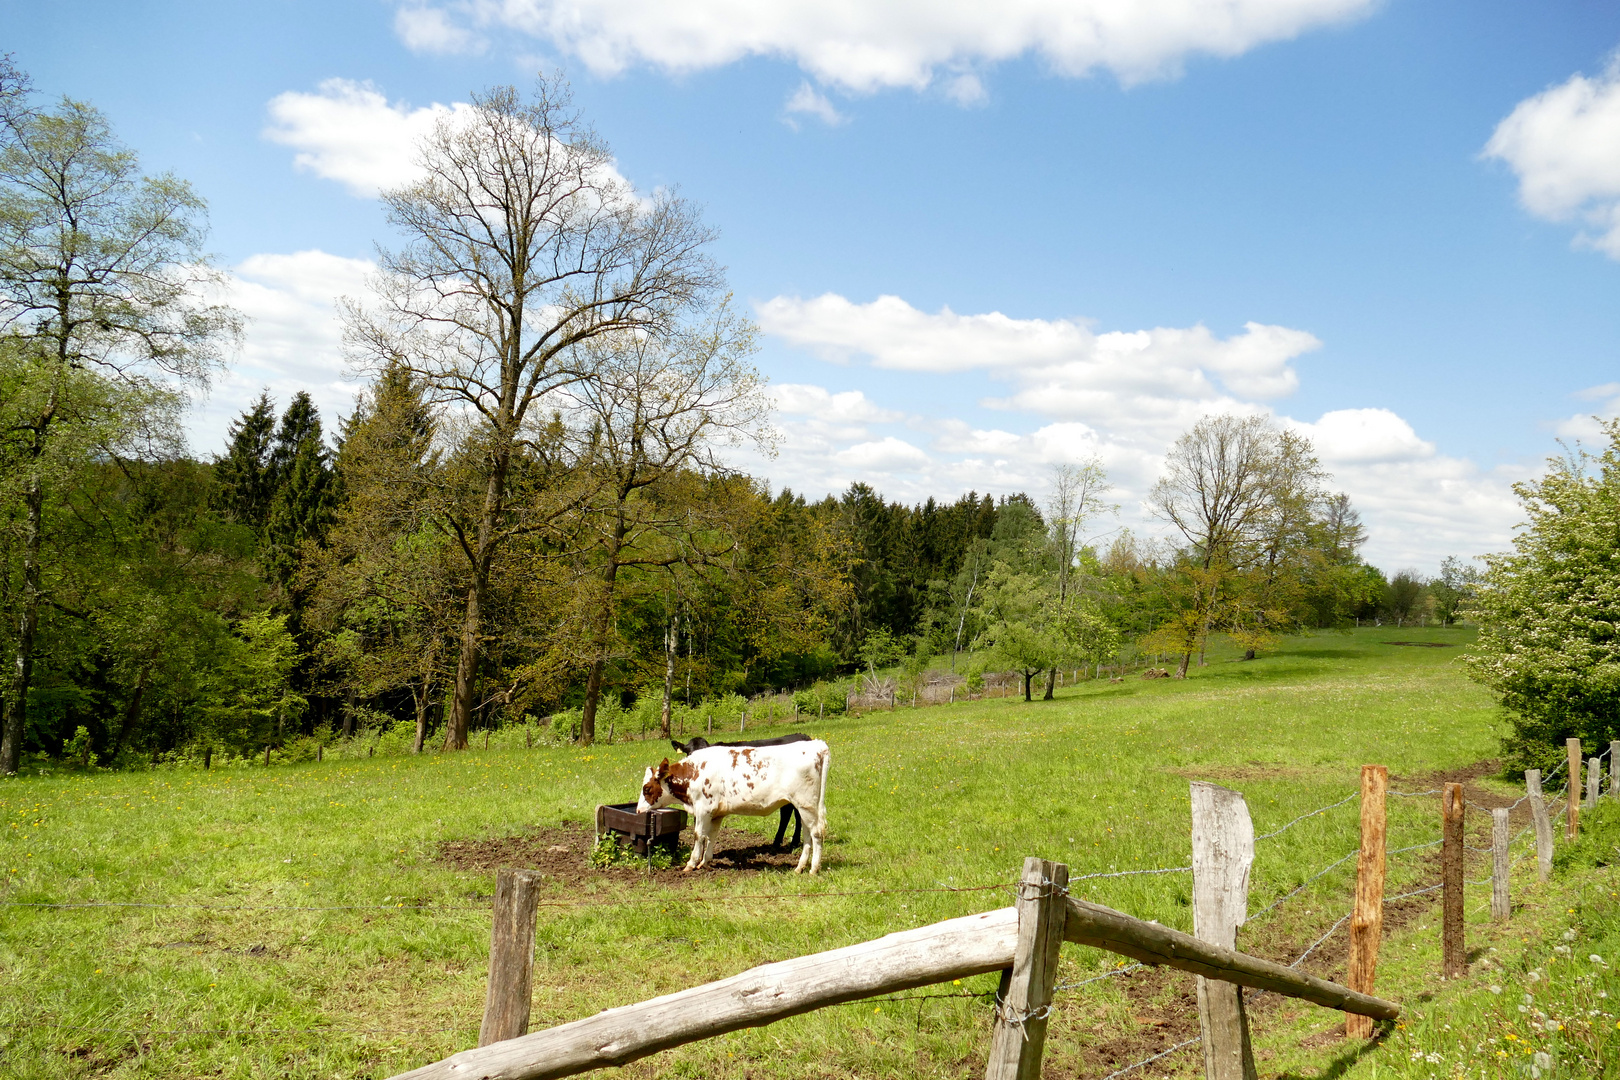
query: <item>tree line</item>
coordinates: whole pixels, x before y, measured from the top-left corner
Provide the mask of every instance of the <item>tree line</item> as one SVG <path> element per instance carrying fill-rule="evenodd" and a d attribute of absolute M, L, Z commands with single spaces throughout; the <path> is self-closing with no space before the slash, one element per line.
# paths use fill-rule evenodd
<path fill-rule="evenodd" d="M 664 732 L 674 708 L 896 664 L 962 663 L 1020 671 L 1028 698 L 1060 668 L 1102 662 L 1130 647 L 1173 655 L 1183 676 L 1216 633 L 1256 650 L 1299 628 L 1339 626 L 1389 610 L 1397 585 L 1359 558 L 1366 531 L 1305 440 L 1258 417 L 1206 416 L 1175 444 L 1149 502 L 1175 539 L 1155 542 L 1112 527 L 1111 483 L 1096 459 L 1055 468 L 1045 503 L 1019 493 L 902 506 L 862 483 L 813 502 L 728 466 L 735 447 L 773 448 L 766 384 L 752 363 L 757 331 L 731 304 L 699 211 L 670 191 L 643 198 L 616 176 L 607 147 L 576 113 L 563 83 L 543 78 L 531 95 L 496 87 L 421 142 L 419 178 L 382 196 L 400 244 L 382 252 L 372 299 L 344 302 L 345 352 L 367 383 L 354 411 L 328 430 L 307 393 L 280 404 L 263 395 L 231 424 L 227 445 L 208 461 L 190 456 L 180 429 L 189 400 L 226 361 L 242 328 L 204 251 L 205 205 L 183 180 L 145 175 L 93 106 L 69 99 L 43 105 L 9 60 L 0 65 L 0 588 L 5 657 L 0 771 L 16 772 L 24 754 L 74 753 L 113 762 L 195 750 L 246 755 L 303 734 L 405 727 L 414 747 L 465 748 L 476 729 L 577 709 L 577 739 L 594 741 L 600 711 L 655 700 Z"/>

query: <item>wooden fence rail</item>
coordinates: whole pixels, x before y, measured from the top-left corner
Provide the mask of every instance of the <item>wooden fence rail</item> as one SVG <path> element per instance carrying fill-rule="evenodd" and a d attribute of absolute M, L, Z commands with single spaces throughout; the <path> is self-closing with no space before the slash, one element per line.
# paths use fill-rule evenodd
<path fill-rule="evenodd" d="M 1025 904 L 953 919 L 843 948 L 756 967 L 729 978 L 636 1004 L 610 1009 L 589 1018 L 471 1050 L 403 1074 L 395 1080 L 548 1080 L 626 1063 L 677 1046 L 748 1027 L 760 1026 L 817 1009 L 973 975 L 1022 968 L 1028 978 L 1049 984 L 1050 965 L 1043 960 L 1014 966 L 1020 955 L 1019 910 L 1051 912 L 1050 904 Z M 1383 1019 L 1399 1017 L 1397 1004 L 1095 904 L 1063 896 L 1062 939 L 1215 979 L 1295 997 L 1332 1009 Z M 1040 985 L 1007 993 L 1012 981 L 1006 978 L 998 1015 L 1021 1025 L 1031 1017 L 1006 1011 L 1016 1001 L 1029 1013 L 1043 1016 Z M 1026 926 L 1021 957 L 1033 961 L 1031 950 L 1045 950 L 1048 934 Z M 1050 889 L 1066 878 L 1066 867 L 1045 862 L 1042 873 Z M 1015 1070 L 1021 1076 L 1030 1075 L 1028 1057 Z"/>

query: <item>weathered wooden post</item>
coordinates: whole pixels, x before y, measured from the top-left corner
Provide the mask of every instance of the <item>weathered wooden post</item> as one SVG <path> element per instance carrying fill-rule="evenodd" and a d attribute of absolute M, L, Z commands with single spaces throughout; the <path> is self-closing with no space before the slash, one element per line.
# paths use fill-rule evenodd
<path fill-rule="evenodd" d="M 1029 856 L 1018 885 L 1017 911 L 1018 929 L 1012 968 L 1005 970 L 998 993 L 996 1016 L 986 1070 L 986 1080 L 1038 1080 L 1067 912 L 1068 866 Z"/>
<path fill-rule="evenodd" d="M 526 749 L 532 750 L 533 746 L 533 728 L 527 725 L 525 726 L 526 736 Z"/>
<path fill-rule="evenodd" d="M 211 761 L 212 751 L 211 747 L 206 747 L 204 755 L 204 769 L 208 771 L 211 767 Z"/>
<path fill-rule="evenodd" d="M 1449 980 L 1467 976 L 1467 965 L 1464 932 L 1464 831 L 1466 804 L 1461 783 L 1445 783 L 1442 794 L 1442 931 L 1443 977 Z"/>
<path fill-rule="evenodd" d="M 487 999 L 478 1045 L 482 1047 L 527 1033 L 531 1007 L 531 994 L 536 920 L 539 895 L 539 874 L 529 870 L 499 869 L 494 899 Z"/>
<path fill-rule="evenodd" d="M 267 768 L 270 764 L 271 750 L 271 746 L 267 745 L 265 748 L 264 759 L 264 764 Z"/>
<path fill-rule="evenodd" d="M 1361 838 L 1358 856 L 1356 889 L 1350 927 L 1350 948 L 1347 983 L 1352 989 L 1371 995 L 1374 989 L 1381 936 L 1385 873 L 1387 767 L 1380 765 L 1363 765 L 1361 779 Z M 1346 1036 L 1352 1038 L 1370 1038 L 1373 1033 L 1373 1018 L 1346 1013 Z"/>
<path fill-rule="evenodd" d="M 1525 772 L 1527 792 L 1535 831 L 1538 881 L 1544 883 L 1549 881 L 1553 854 L 1553 835 L 1550 819 L 1544 799 L 1539 769 L 1530 769 Z"/>
<path fill-rule="evenodd" d="M 317 761 L 318 763 L 323 761 L 323 753 L 324 749 L 323 745 L 317 744 Z"/>
<path fill-rule="evenodd" d="M 1567 797 L 1566 840 L 1573 840 L 1578 837 L 1581 787 L 1581 771 L 1582 753 L 1580 739 L 1569 737 L 1566 741 L 1567 761 Z"/>
<path fill-rule="evenodd" d="M 1491 909 L 1493 919 L 1502 923 L 1509 919 L 1511 910 L 1509 883 L 1509 846 L 1510 842 L 1509 821 L 1510 810 L 1506 808 L 1492 809 L 1492 886 Z"/>
<path fill-rule="evenodd" d="M 1246 920 L 1249 878 L 1254 856 L 1254 831 L 1243 795 L 1208 782 L 1191 783 L 1194 934 L 1197 938 L 1232 950 L 1236 947 L 1236 930 Z M 1256 1071 L 1245 1007 L 1239 985 L 1197 976 L 1197 993 L 1207 1080 L 1256 1080 Z"/>
<path fill-rule="evenodd" d="M 1591 757 L 1588 762 L 1585 807 L 1594 809 L 1600 794 L 1600 788 L 1602 773 L 1602 762 L 1600 757 Z"/>

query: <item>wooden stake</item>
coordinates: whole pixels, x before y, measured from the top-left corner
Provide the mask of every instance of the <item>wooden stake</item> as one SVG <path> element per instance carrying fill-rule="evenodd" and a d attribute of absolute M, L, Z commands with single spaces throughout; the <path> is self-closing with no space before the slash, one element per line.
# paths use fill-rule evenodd
<path fill-rule="evenodd" d="M 1010 974 L 1003 977 L 985 1075 L 987 1080 L 1038 1080 L 1067 912 L 1065 901 L 1069 873 L 1066 865 L 1033 857 L 1027 858 L 1017 892 L 1018 935 Z"/>
<path fill-rule="evenodd" d="M 1442 860 L 1443 910 L 1442 927 L 1443 977 L 1449 980 L 1466 977 L 1467 965 L 1464 932 L 1464 831 L 1466 804 L 1462 785 L 1458 783 L 1445 783 L 1442 795 Z"/>
<path fill-rule="evenodd" d="M 1567 797 L 1566 840 L 1574 840 L 1578 836 L 1581 787 L 1581 746 L 1579 738 L 1570 738 L 1566 740 L 1567 762 Z"/>
<path fill-rule="evenodd" d="M 205 749 L 204 760 L 204 769 L 208 771 L 211 767 L 211 759 L 212 753 L 211 746 Z"/>
<path fill-rule="evenodd" d="M 264 761 L 265 766 L 268 767 L 270 763 L 271 750 L 271 746 L 267 745 L 265 748 Z"/>
<path fill-rule="evenodd" d="M 1235 948 L 1237 928 L 1246 920 L 1249 878 L 1254 856 L 1254 831 L 1243 795 L 1208 782 L 1191 783 L 1194 934 L 1199 939 L 1229 949 Z M 1239 985 L 1197 977 L 1197 992 L 1207 1080 L 1255 1080 L 1256 1074 L 1246 1013 Z"/>
<path fill-rule="evenodd" d="M 317 744 L 317 762 L 323 761 L 323 756 L 324 746 Z"/>
<path fill-rule="evenodd" d="M 1600 794 L 1600 788 L 1602 773 L 1602 762 L 1600 757 L 1591 757 L 1588 762 L 1585 807 L 1594 809 Z"/>
<path fill-rule="evenodd" d="M 1530 769 L 1525 772 L 1527 792 L 1535 831 L 1538 881 L 1544 884 L 1549 880 L 1553 854 L 1553 837 L 1552 828 L 1541 785 L 1541 774 L 1539 769 Z"/>
<path fill-rule="evenodd" d="M 533 728 L 526 726 L 526 749 L 532 749 L 533 745 Z"/>
<path fill-rule="evenodd" d="M 1363 765 L 1361 777 L 1361 835 L 1354 906 L 1350 926 L 1350 948 L 1347 983 L 1352 989 L 1371 995 L 1374 989 L 1381 937 L 1385 873 L 1387 767 L 1380 765 Z M 1369 1017 L 1346 1014 L 1346 1035 L 1351 1038 L 1371 1038 L 1374 1022 Z"/>
<path fill-rule="evenodd" d="M 1493 919 L 1503 923 L 1509 919 L 1511 910 L 1509 883 L 1509 846 L 1510 842 L 1509 821 L 1510 810 L 1506 808 L 1492 809 L 1492 886 L 1491 909 Z"/>
<path fill-rule="evenodd" d="M 485 1046 L 526 1034 L 530 1016 L 536 918 L 539 896 L 539 874 L 529 870 L 499 869 L 494 900 L 487 1000 L 478 1046 Z"/>

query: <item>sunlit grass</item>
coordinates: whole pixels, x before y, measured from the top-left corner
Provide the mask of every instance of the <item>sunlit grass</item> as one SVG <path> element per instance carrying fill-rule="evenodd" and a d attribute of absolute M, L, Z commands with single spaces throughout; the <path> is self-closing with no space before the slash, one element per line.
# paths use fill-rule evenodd
<path fill-rule="evenodd" d="M 590 820 L 595 804 L 632 799 L 643 767 L 669 752 L 656 742 L 532 749 L 498 735 L 490 751 L 284 766 L 23 778 L 0 785 L 0 886 L 8 903 L 96 901 L 201 907 L 0 908 L 0 1076 L 384 1076 L 473 1045 L 481 1013 L 492 875 L 458 872 L 437 861 L 439 843 Z M 1004 890 L 870 894 L 873 890 L 968 888 L 1011 882 L 1026 854 L 1061 859 L 1078 876 L 1188 863 L 1187 781 L 1206 777 L 1244 791 L 1260 834 L 1353 792 L 1362 762 L 1383 761 L 1400 778 L 1492 757 L 1494 711 L 1455 665 L 1456 650 L 1389 647 L 1382 640 L 1465 640 L 1464 631 L 1380 630 L 1294 640 L 1254 663 L 1219 653 L 1191 679 L 1081 683 L 1049 703 L 999 699 L 801 724 L 833 747 L 828 802 L 831 831 L 823 876 L 706 874 L 675 886 L 605 877 L 549 893 L 539 921 L 534 1028 L 783 959 L 1010 902 Z M 631 1075 L 958 1076 L 984 1047 L 989 1014 L 977 1001 L 838 1008 L 685 1048 L 629 1068 Z M 1358 844 L 1354 801 L 1260 843 L 1250 909 L 1262 908 Z M 1071 1069 L 1109 1023 L 1133 1023 L 1116 983 L 1100 983 L 1065 1001 L 1055 1019 L 1048 1060 Z M 1190 930 L 1188 874 L 1079 881 L 1076 894 Z M 1329 874 L 1266 922 L 1267 943 L 1307 943 L 1343 913 L 1354 861 Z M 1391 847 L 1437 836 L 1433 799 L 1391 802 Z M 1086 950 L 1066 951 L 1064 979 L 1109 969 L 1118 959 Z M 1391 864 L 1392 891 L 1429 873 L 1415 860 Z M 1331 1052 L 1274 1051 L 1311 1073 Z M 1400 1065 L 1381 1050 L 1353 1068 Z M 1298 1023 L 1323 1027 L 1336 1018 L 1312 1009 Z M 775 818 L 750 825 L 767 839 Z M 989 976 L 955 989 L 984 990 Z"/>

